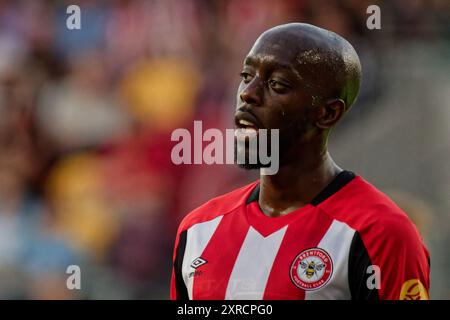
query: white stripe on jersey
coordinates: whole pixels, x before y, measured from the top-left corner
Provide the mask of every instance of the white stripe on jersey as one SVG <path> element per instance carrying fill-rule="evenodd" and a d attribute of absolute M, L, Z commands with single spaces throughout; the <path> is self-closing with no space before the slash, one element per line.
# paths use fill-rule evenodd
<path fill-rule="evenodd" d="M 215 231 L 221 220 L 223 216 L 219 216 L 212 220 L 200 223 L 193 226 L 187 231 L 187 235 L 185 252 L 183 260 L 182 271 L 184 281 L 186 285 L 189 297 L 192 301 L 193 287 L 193 282 L 195 277 L 189 277 L 190 273 L 195 271 L 195 269 L 191 267 L 191 263 L 196 259 L 200 257 L 207 245 Z"/>
<path fill-rule="evenodd" d="M 263 236 L 252 227 L 250 227 L 239 253 L 232 271 L 228 284 L 225 297 L 226 300 L 239 299 L 258 300 L 263 298 L 264 293 L 274 260 L 276 256 L 288 226 L 285 227 L 272 234 L 267 237 Z"/>
<path fill-rule="evenodd" d="M 318 300 L 323 299 L 338 300 L 351 299 L 348 277 L 348 264 L 350 248 L 355 231 L 346 224 L 333 219 L 333 221 L 331 225 L 317 247 L 325 250 L 331 257 L 333 264 L 333 273 L 327 285 L 316 291 L 305 291 L 305 300 Z"/>

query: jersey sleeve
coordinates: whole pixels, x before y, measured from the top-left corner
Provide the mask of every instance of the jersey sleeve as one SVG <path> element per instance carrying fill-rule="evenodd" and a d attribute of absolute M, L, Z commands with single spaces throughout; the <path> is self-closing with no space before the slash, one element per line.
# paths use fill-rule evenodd
<path fill-rule="evenodd" d="M 351 245 L 349 261 L 349 283 L 352 299 L 366 300 L 370 299 L 393 300 L 429 300 L 429 277 L 430 261 L 429 254 L 416 228 L 406 216 L 396 215 L 392 218 L 379 221 L 369 229 L 356 232 Z"/>

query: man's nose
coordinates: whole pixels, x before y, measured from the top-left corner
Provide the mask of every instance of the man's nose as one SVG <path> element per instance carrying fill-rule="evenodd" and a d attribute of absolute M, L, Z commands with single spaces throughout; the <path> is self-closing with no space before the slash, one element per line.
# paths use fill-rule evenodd
<path fill-rule="evenodd" d="M 257 76 L 255 76 L 243 89 L 240 94 L 240 97 L 241 101 L 249 105 L 253 105 L 260 106 L 262 103 L 263 87 L 263 83 L 261 79 Z"/>

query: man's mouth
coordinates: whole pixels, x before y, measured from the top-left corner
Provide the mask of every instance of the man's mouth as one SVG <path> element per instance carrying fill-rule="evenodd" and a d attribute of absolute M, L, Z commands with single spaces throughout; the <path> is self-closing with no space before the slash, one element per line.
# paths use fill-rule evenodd
<path fill-rule="evenodd" d="M 254 130 L 258 131 L 258 127 L 253 122 L 246 120 L 242 119 L 238 121 L 238 127 L 241 129 L 250 130 Z"/>
<path fill-rule="evenodd" d="M 247 138 L 252 139 L 257 137 L 259 129 L 262 128 L 258 120 L 252 113 L 243 111 L 238 111 L 235 115 L 235 126 L 236 124 L 235 137 L 239 140 L 244 140 Z"/>
<path fill-rule="evenodd" d="M 235 131 L 235 135 L 237 139 L 241 140 L 245 140 L 246 137 L 251 138 L 255 138 L 258 134 L 258 127 L 253 123 L 247 120 L 241 119 L 240 119 L 237 124 L 238 128 Z"/>

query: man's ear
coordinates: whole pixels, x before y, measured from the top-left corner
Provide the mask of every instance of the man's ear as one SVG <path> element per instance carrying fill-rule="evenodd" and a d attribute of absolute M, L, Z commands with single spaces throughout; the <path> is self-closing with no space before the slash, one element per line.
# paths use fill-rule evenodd
<path fill-rule="evenodd" d="M 329 129 L 333 127 L 343 116 L 345 112 L 346 107 L 345 102 L 341 99 L 330 99 L 332 100 L 327 100 L 324 104 L 319 107 L 320 109 L 318 113 L 318 117 L 316 122 L 316 126 L 322 129 Z"/>

